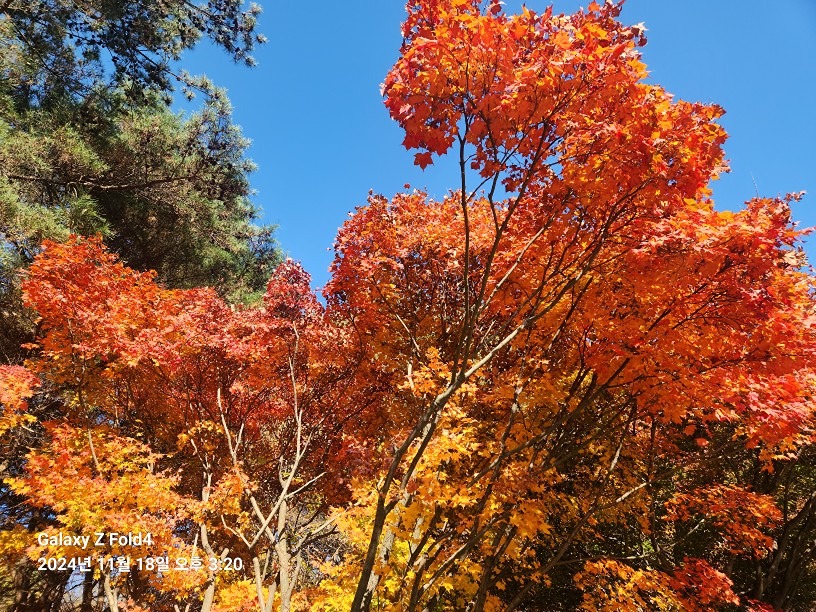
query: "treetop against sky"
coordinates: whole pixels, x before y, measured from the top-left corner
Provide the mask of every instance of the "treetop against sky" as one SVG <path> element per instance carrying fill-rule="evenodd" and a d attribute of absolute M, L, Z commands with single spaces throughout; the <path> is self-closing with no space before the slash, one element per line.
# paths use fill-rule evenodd
<path fill-rule="evenodd" d="M 249 153 L 260 169 L 251 177 L 265 221 L 279 224 L 279 240 L 291 257 L 302 261 L 318 286 L 327 280 L 333 240 L 347 213 L 363 203 L 369 190 L 389 196 L 402 190 L 405 183 L 441 198 L 452 186 L 456 160 L 442 159 L 424 171 L 412 165 L 413 154 L 402 147 L 399 127 L 387 116 L 378 87 L 398 53 L 404 9 L 401 2 L 341 3 L 319 1 L 305 5 L 290 3 L 266 5 L 258 26 L 270 41 L 256 49 L 257 67 L 249 70 L 233 65 L 221 50 L 201 46 L 184 58 L 184 65 L 193 73 L 204 72 L 227 89 L 235 109 L 235 120 L 253 142 Z M 730 135 L 724 149 L 733 171 L 712 184 L 717 208 L 737 210 L 748 198 L 806 191 L 816 195 L 815 156 L 816 120 L 811 109 L 816 91 L 816 5 L 806 0 L 719 2 L 692 0 L 681 3 L 627 0 L 621 18 L 627 24 L 645 23 L 648 44 L 640 50 L 650 72 L 649 82 L 657 82 L 680 99 L 718 104 L 727 111 L 720 121 Z M 804 226 L 816 225 L 812 194 L 794 206 L 794 216 Z M 588 2 L 561 0 L 554 4 L 555 12 L 572 12 Z M 547 2 L 532 0 L 526 4 L 535 11 L 545 10 Z M 504 5 L 507 12 L 518 11 L 522 2 L 511 0 Z"/>

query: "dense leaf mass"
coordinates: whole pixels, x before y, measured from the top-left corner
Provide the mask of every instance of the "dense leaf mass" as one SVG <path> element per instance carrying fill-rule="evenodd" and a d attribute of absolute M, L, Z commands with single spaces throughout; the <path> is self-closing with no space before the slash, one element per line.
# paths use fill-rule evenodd
<path fill-rule="evenodd" d="M 139 0 L 130 2 L 51 0 L 5 0 L 0 4 L 1 26 L 5 41 L 4 52 L 17 60 L 14 66 L 5 68 L 6 76 L 12 78 L 15 95 L 23 99 L 42 101 L 67 93 L 82 97 L 101 80 L 110 86 L 125 86 L 136 96 L 146 89 L 168 90 L 172 83 L 172 63 L 204 37 L 223 48 L 236 60 L 253 65 L 251 53 L 256 42 L 263 42 L 263 37 L 254 31 L 260 7 L 253 4 L 245 8 L 242 0 L 223 0 L 198 3 L 181 0 Z"/>
<path fill-rule="evenodd" d="M 386 197 L 373 195 L 340 227 L 323 303 L 310 291 L 306 272 L 289 260 L 277 267 L 255 307 L 231 306 L 209 288 L 171 289 L 123 262 L 97 238 L 49 242 L 35 258 L 22 292 L 38 319 L 38 336 L 25 367 L 4 367 L 0 434 L 9 447 L 34 438 L 26 455 L 9 469 L 4 483 L 19 497 L 19 519 L 1 530 L 0 555 L 11 571 L 7 590 L 38 602 L 58 600 L 67 588 L 87 609 L 306 610 L 690 610 L 795 610 L 813 607 L 816 570 L 816 452 L 816 308 L 813 273 L 807 265 L 787 198 L 754 198 L 734 213 L 714 208 L 709 184 L 725 171 L 720 108 L 676 100 L 660 86 L 644 83 L 643 29 L 619 23 L 620 4 L 594 2 L 572 16 L 529 11 L 508 16 L 497 0 L 423 0 L 408 3 L 400 56 L 384 82 L 385 103 L 423 167 L 450 153 L 459 158 L 456 188 L 438 202 L 417 190 Z M 67 577 L 49 577 L 21 592 L 26 564 L 62 548 L 32 544 L 31 533 L 126 529 L 155 531 L 154 544 L 106 549 L 104 555 L 153 556 L 182 547 L 203 558 L 239 559 L 241 567 L 218 572 L 218 563 L 183 574 L 142 567 L 126 573 L 105 565 L 68 587 Z"/>
<path fill-rule="evenodd" d="M 35 519 L 40 533 L 152 533 L 151 543 L 115 544 L 92 552 L 101 557 L 156 558 L 181 549 L 208 561 L 199 571 L 182 574 L 133 573 L 135 582 L 113 570 L 87 578 L 83 597 L 91 598 L 97 583 L 157 609 L 216 596 L 216 572 L 207 564 L 226 550 L 251 570 L 253 558 L 265 561 L 289 554 L 289 537 L 299 538 L 294 554 L 321 554 L 322 541 L 333 534 L 326 516 L 328 504 L 348 501 L 349 462 L 361 454 L 343 439 L 343 425 L 366 406 L 367 400 L 348 385 L 357 353 L 351 329 L 334 323 L 309 288 L 309 276 L 295 263 L 287 260 L 275 269 L 260 305 L 250 308 L 229 306 L 210 289 L 168 289 L 156 284 L 154 272 L 138 272 L 123 265 L 96 240 L 72 239 L 64 244 L 48 242 L 31 267 L 23 288 L 26 304 L 40 313 L 37 357 L 24 367 L 3 368 L 4 431 L 24 424 L 26 401 L 38 379 L 46 380 L 62 406 L 57 418 L 43 423 L 42 443 L 28 452 L 23 471 L 5 481 Z M 36 561 L 41 555 L 83 557 L 82 547 L 47 548 L 33 544 L 28 531 L 13 530 L 3 558 L 13 576 L 24 571 L 26 557 Z M 228 588 L 233 581 L 219 576 L 218 588 Z"/>

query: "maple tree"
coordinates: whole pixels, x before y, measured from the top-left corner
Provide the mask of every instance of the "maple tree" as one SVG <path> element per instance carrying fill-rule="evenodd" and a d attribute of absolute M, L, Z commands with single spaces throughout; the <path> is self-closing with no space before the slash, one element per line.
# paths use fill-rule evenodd
<path fill-rule="evenodd" d="M 505 16 L 498 2 L 461 1 L 409 3 L 401 56 L 384 83 L 385 102 L 421 167 L 453 149 L 461 169 L 459 191 L 436 203 L 420 192 L 373 200 L 341 228 L 328 295 L 333 307 L 348 311 L 363 329 L 379 376 L 390 376 L 392 391 L 375 418 L 383 469 L 359 494 L 371 500 L 360 518 L 369 524 L 352 557 L 356 570 L 337 573 L 341 589 L 355 591 L 351 609 L 364 610 L 390 602 L 400 608 L 515 609 L 530 598 L 546 599 L 555 574 L 571 571 L 577 587 L 589 589 L 588 609 L 597 581 L 584 581 L 581 566 L 651 583 L 687 608 L 736 601 L 728 582 L 715 536 L 684 561 L 683 527 L 671 508 L 704 494 L 692 485 L 707 470 L 746 448 L 768 472 L 811 442 L 813 422 L 813 278 L 803 270 L 787 199 L 755 199 L 738 213 L 715 211 L 708 186 L 724 169 L 719 107 L 676 101 L 660 87 L 642 82 L 646 73 L 636 49 L 644 42 L 642 29 L 617 22 L 621 6 L 605 3 L 567 17 L 529 11 Z M 715 483 L 695 508 L 706 524 L 720 530 L 730 555 L 767 553 L 774 522 L 739 520 L 738 505 L 752 499 L 755 515 L 776 517 L 773 498 L 751 495 L 751 483 L 720 474 L 736 492 Z"/>
<path fill-rule="evenodd" d="M 37 359 L 2 373 L 11 384 L 3 405 L 16 408 L 7 427 L 20 420 L 36 374 L 53 386 L 63 403 L 59 420 L 45 423 L 43 448 L 30 450 L 22 473 L 6 481 L 31 509 L 48 510 L 49 520 L 40 519 L 39 531 L 77 536 L 90 533 L 151 533 L 153 541 L 92 549 L 105 558 L 148 559 L 183 550 L 187 558 L 228 560 L 237 570 L 220 572 L 207 564 L 197 571 L 157 574 L 154 567 L 121 573 L 109 565 L 86 575 L 82 600 L 90 607 L 99 583 L 112 611 L 123 596 L 154 609 L 197 601 L 204 611 L 226 596 L 246 602 L 262 600 L 262 610 L 272 610 L 272 598 L 288 603 L 305 562 L 333 531 L 327 503 L 347 500 L 344 461 L 326 459 L 343 451 L 342 425 L 365 401 L 352 402 L 347 380 L 355 365 L 353 339 L 348 331 L 333 324 L 308 287 L 308 275 L 292 261 L 281 264 L 270 279 L 262 307 L 230 308 L 210 289 L 174 290 L 157 286 L 154 273 L 139 273 L 121 264 L 96 240 L 74 239 L 65 244 L 47 243 L 24 284 L 25 301 L 41 315 Z M 82 547 L 33 546 L 29 529 L 15 529 L 4 546 L 6 562 L 50 556 L 81 557 L 89 552 Z"/>
<path fill-rule="evenodd" d="M 508 16 L 497 0 L 426 0 L 408 3 L 401 54 L 383 84 L 387 107 L 422 167 L 453 151 L 460 168 L 457 189 L 438 202 L 419 191 L 369 198 L 339 230 L 324 307 L 310 291 L 306 273 L 291 261 L 278 266 L 258 307 L 229 307 L 210 289 L 169 290 L 121 263 L 96 239 L 47 244 L 24 285 L 27 303 L 41 316 L 36 351 L 27 366 L 1 369 L 4 436 L 39 427 L 43 439 L 7 481 L 31 513 L 33 525 L 4 530 L 0 551 L 8 565 L 42 554 L 29 537 L 34 528 L 74 533 L 149 529 L 157 535 L 152 548 L 106 549 L 104 555 L 148 556 L 176 546 L 203 557 L 241 558 L 241 571 L 119 572 L 106 567 L 84 578 L 83 606 L 104 597 L 110 610 L 139 605 L 149 609 L 496 610 L 532 609 L 637 610 L 787 609 L 809 600 L 808 579 L 814 575 L 816 520 L 813 462 L 816 378 L 816 317 L 813 283 L 790 212 L 791 197 L 753 199 L 737 212 L 715 210 L 709 185 L 726 169 L 719 107 L 676 100 L 661 87 L 644 82 L 643 29 L 619 22 L 620 5 L 594 3 L 570 16 L 528 10 Z M 50 420 L 36 421 L 27 408 L 42 383 L 53 387 L 57 405 Z"/>

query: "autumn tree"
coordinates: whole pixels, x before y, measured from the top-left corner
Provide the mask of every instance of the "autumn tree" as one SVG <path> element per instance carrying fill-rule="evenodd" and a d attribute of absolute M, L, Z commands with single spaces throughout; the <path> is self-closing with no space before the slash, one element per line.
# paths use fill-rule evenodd
<path fill-rule="evenodd" d="M 24 425 L 44 428 L 42 445 L 29 451 L 19 476 L 5 479 L 33 520 L 4 534 L 3 561 L 10 570 L 25 561 L 51 557 L 80 558 L 91 553 L 106 564 L 83 576 L 82 600 L 89 607 L 102 595 L 112 611 L 128 600 L 152 610 L 173 610 L 176 604 L 206 611 L 227 601 L 266 609 L 289 609 L 297 583 L 310 578 L 316 558 L 322 563 L 324 541 L 335 532 L 327 504 L 346 502 L 350 493 L 342 481 L 355 454 L 343 441 L 343 424 L 366 405 L 351 386 L 356 354 L 353 330 L 334 324 L 309 288 L 308 274 L 291 261 L 276 268 L 260 307 L 231 309 L 210 289 L 174 290 L 157 286 L 154 273 L 139 273 L 122 265 L 97 240 L 72 240 L 64 246 L 49 242 L 33 264 L 24 287 L 26 303 L 40 314 L 38 356 L 24 368 L 4 370 L 9 391 L 3 401 L 8 411 L 5 429 Z M 33 540 L 36 533 L 81 535 L 99 533 L 151 533 L 153 541 L 96 547 L 44 545 Z M 38 380 L 49 384 L 61 401 L 61 410 L 50 422 L 38 423 L 24 407 Z M 204 567 L 188 572 L 134 566 L 126 574 L 113 565 L 117 558 L 154 559 L 168 554 L 187 559 L 205 559 Z"/>
<path fill-rule="evenodd" d="M 149 549 L 105 548 L 104 557 L 153 555 L 177 546 L 203 558 L 242 559 L 242 571 L 205 567 L 183 575 L 143 568 L 128 574 L 106 565 L 82 582 L 82 605 L 112 610 L 135 604 L 149 609 L 468 610 L 784 610 L 813 601 L 814 549 L 813 445 L 816 338 L 813 282 L 789 208 L 794 196 L 752 199 L 736 212 L 715 209 L 709 184 L 726 170 L 719 107 L 682 101 L 645 80 L 643 29 L 620 23 L 620 5 L 594 2 L 576 14 L 505 13 L 497 0 L 423 0 L 408 3 L 400 56 L 384 82 L 386 105 L 422 167 L 451 152 L 459 161 L 456 189 L 437 202 L 420 191 L 371 198 L 340 228 L 324 307 L 309 290 L 306 274 L 290 261 L 278 267 L 257 307 L 230 307 L 210 289 L 169 289 L 120 262 L 97 239 L 48 244 L 31 268 L 24 295 L 41 320 L 34 354 L 25 367 L 4 367 L 0 434 L 32 443 L 7 480 L 26 512 L 0 543 L 7 565 L 41 557 L 31 533 L 150 526 L 162 541 Z M 68 583 L 48 574 L 36 602 L 61 600 Z"/>
<path fill-rule="evenodd" d="M 784 595 L 765 592 L 743 568 L 777 574 L 782 557 L 792 560 L 790 580 L 801 580 L 814 554 L 803 542 L 794 554 L 789 539 L 804 538 L 813 503 L 801 491 L 785 512 L 761 476 L 787 469 L 811 448 L 814 419 L 814 287 L 790 215 L 790 199 L 754 199 L 737 213 L 715 210 L 709 186 L 725 169 L 719 107 L 676 100 L 659 86 L 649 84 L 637 48 L 645 42 L 642 29 L 619 23 L 620 6 L 608 2 L 568 16 L 529 11 L 507 16 L 497 1 L 435 1 L 408 3 L 401 55 L 383 84 L 386 104 L 421 167 L 452 151 L 460 163 L 457 191 L 437 202 L 420 192 L 373 198 L 341 228 L 327 295 L 331 308 L 354 320 L 366 342 L 369 375 L 390 382 L 368 417 L 377 469 L 356 491 L 359 506 L 347 511 L 349 549 L 314 599 L 344 597 L 340 609 L 516 609 L 524 605 L 593 609 L 711 609 L 761 598 L 783 608 L 796 600 L 791 582 Z"/>

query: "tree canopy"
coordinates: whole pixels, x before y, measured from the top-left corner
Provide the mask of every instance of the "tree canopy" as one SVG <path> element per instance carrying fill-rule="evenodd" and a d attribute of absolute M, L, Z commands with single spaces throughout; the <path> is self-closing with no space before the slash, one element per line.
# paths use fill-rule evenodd
<path fill-rule="evenodd" d="M 18 102 L 41 103 L 68 95 L 84 97 L 101 82 L 108 87 L 122 87 L 135 96 L 147 89 L 166 91 L 173 86 L 173 63 L 203 37 L 221 47 L 237 61 L 250 65 L 254 63 L 251 53 L 255 44 L 265 40 L 255 29 L 260 8 L 254 4 L 244 9 L 242 0 L 197 3 L 184 0 L 137 0 L 133 2 L 50 0 L 4 0 L 0 7 L 2 16 L 3 54 L 14 62 L 4 65 L 4 84 L 11 88 Z"/>
<path fill-rule="evenodd" d="M 423 0 L 408 3 L 400 55 L 383 84 L 385 103 L 422 167 L 453 154 L 461 169 L 441 201 L 411 188 L 390 198 L 372 193 L 338 231 L 330 280 L 320 301 L 299 265 L 286 260 L 273 271 L 260 304 L 231 306 L 211 288 L 170 288 L 118 255 L 114 236 L 45 242 L 20 290 L 39 322 L 26 364 L 0 368 L 3 442 L 14 452 L 3 480 L 19 504 L 0 534 L 7 600 L 17 611 L 71 599 L 80 610 L 576 610 L 794 610 L 813 605 L 816 570 L 816 452 L 816 310 L 813 281 L 789 207 L 798 196 L 752 199 L 736 212 L 715 209 L 709 185 L 725 169 L 720 107 L 678 100 L 645 78 L 643 29 L 619 22 L 620 4 L 594 2 L 571 16 L 529 10 L 507 15 L 498 0 Z M 34 585 L 27 567 L 54 564 Z M 98 546 L 82 540 L 89 534 L 104 535 Z"/>

